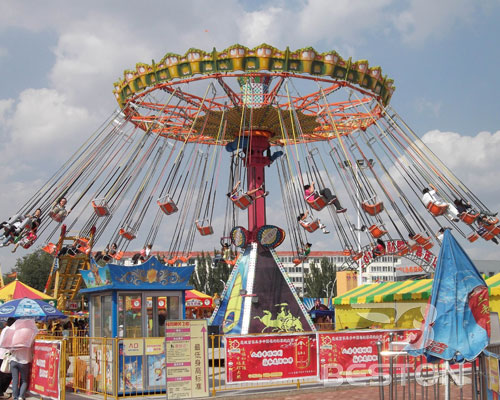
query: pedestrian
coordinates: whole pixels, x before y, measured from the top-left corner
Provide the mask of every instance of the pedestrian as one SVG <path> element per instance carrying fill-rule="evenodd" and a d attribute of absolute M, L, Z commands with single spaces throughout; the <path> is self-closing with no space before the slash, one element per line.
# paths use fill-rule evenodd
<path fill-rule="evenodd" d="M 12 372 L 0 372 L 0 399 L 6 399 L 10 398 L 10 395 L 6 395 L 5 393 L 10 384 L 12 380 Z M 7 328 L 13 325 L 16 319 L 12 317 L 7 318 L 6 326 L 2 330 L 0 337 L 0 343 L 4 342 L 8 330 Z M 1 365 L 6 354 L 11 352 L 9 349 L 1 347 L 0 350 L 0 365 Z"/>
<path fill-rule="evenodd" d="M 16 335 L 22 336 L 22 339 L 18 338 L 19 342 L 22 343 L 23 347 L 17 347 L 11 350 L 12 396 L 13 394 L 13 400 L 25 400 L 25 394 L 28 387 L 31 369 L 31 364 L 33 356 L 33 345 L 36 334 L 38 331 L 34 320 L 30 319 L 25 319 L 23 320 L 18 320 L 12 325 L 16 331 Z"/>

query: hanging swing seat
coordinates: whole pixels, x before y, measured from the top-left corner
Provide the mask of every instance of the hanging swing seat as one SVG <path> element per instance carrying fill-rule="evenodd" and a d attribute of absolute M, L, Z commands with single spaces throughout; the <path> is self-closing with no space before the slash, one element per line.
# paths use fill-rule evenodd
<path fill-rule="evenodd" d="M 424 246 L 430 241 L 430 237 L 423 236 L 424 235 L 420 234 L 421 233 L 415 235 L 411 238 L 414 240 L 420 245 Z"/>
<path fill-rule="evenodd" d="M 426 208 L 428 209 L 430 213 L 437 217 L 443 215 L 448 209 L 448 204 L 438 204 L 435 202 L 433 202 L 432 201 L 428 203 Z"/>
<path fill-rule="evenodd" d="M 317 211 L 319 211 L 323 209 L 328 203 L 325 197 L 323 196 L 319 196 L 312 200 L 306 200 L 310 207 Z"/>
<path fill-rule="evenodd" d="M 430 250 L 434 245 L 434 243 L 433 242 L 429 240 L 426 244 L 422 245 L 422 247 L 426 250 Z"/>
<path fill-rule="evenodd" d="M 228 265 L 234 266 L 236 263 L 237 259 L 235 258 L 231 260 L 229 260 L 227 259 L 223 261 Z"/>
<path fill-rule="evenodd" d="M 467 240 L 472 243 L 476 241 L 479 237 L 480 236 L 477 232 L 473 232 L 467 236 Z"/>
<path fill-rule="evenodd" d="M 110 211 L 109 207 L 105 198 L 97 198 L 93 200 L 92 199 L 91 203 L 95 213 L 98 217 L 101 217 L 110 215 Z"/>
<path fill-rule="evenodd" d="M 124 255 L 125 252 L 124 251 L 120 251 L 118 252 L 113 255 L 112 254 L 112 258 L 118 261 L 121 260 Z"/>
<path fill-rule="evenodd" d="M 128 240 L 132 240 L 136 238 L 136 235 L 134 231 L 130 229 L 121 228 L 119 231 L 119 235 Z"/>
<path fill-rule="evenodd" d="M 252 203 L 253 201 L 252 197 L 247 194 L 242 194 L 241 196 L 235 197 L 231 197 L 232 202 L 238 207 L 243 210 L 247 209 Z"/>
<path fill-rule="evenodd" d="M 372 254 L 374 258 L 382 256 L 386 254 L 386 252 L 385 248 L 382 248 L 382 249 L 377 246 L 374 246 L 372 250 Z"/>
<path fill-rule="evenodd" d="M 56 213 L 55 213 L 51 211 L 49 213 L 49 217 L 55 221 L 59 223 L 61 223 L 65 218 L 66 217 L 60 214 Z"/>
<path fill-rule="evenodd" d="M 483 225 L 485 229 L 495 236 L 500 234 L 500 226 L 494 225 Z"/>
<path fill-rule="evenodd" d="M 403 256 L 409 253 L 410 252 L 410 248 L 406 245 L 405 245 L 399 249 L 397 253 L 398 256 Z"/>
<path fill-rule="evenodd" d="M 363 254 L 362 252 L 356 252 L 352 254 L 351 253 L 351 258 L 355 261 L 357 261 L 362 258 Z"/>
<path fill-rule="evenodd" d="M 49 243 L 41 249 L 49 254 L 54 255 L 56 251 L 56 244 L 52 243 Z"/>
<path fill-rule="evenodd" d="M 202 236 L 206 236 L 211 235 L 214 233 L 213 227 L 210 224 L 208 220 L 204 221 L 202 221 L 202 225 L 199 224 L 199 221 L 196 221 L 196 226 L 199 232 Z"/>
<path fill-rule="evenodd" d="M 498 218 L 487 218 L 489 219 L 484 219 L 479 222 L 479 225 L 483 227 L 487 230 L 496 235 L 500 233 L 500 228 L 495 225 L 499 222 Z"/>
<path fill-rule="evenodd" d="M 465 223 L 469 225 L 470 225 L 478 218 L 479 214 L 477 213 L 466 212 L 462 212 L 462 213 L 458 215 L 459 219 Z"/>
<path fill-rule="evenodd" d="M 375 224 L 369 227 L 370 234 L 372 235 L 372 237 L 376 239 L 379 238 L 387 233 L 387 231 L 383 229 L 382 230 L 382 226 L 380 227 Z"/>
<path fill-rule="evenodd" d="M 311 233 L 312 233 L 318 229 L 320 224 L 318 219 L 315 219 L 315 220 L 309 223 L 305 223 L 303 220 L 299 221 L 300 225 L 307 231 Z"/>
<path fill-rule="evenodd" d="M 486 231 L 485 232 L 481 234 L 481 236 L 484 240 L 488 241 L 494 238 L 495 236 L 492 232 Z"/>
<path fill-rule="evenodd" d="M 173 214 L 174 213 L 178 211 L 178 209 L 174 201 L 169 197 L 171 196 L 167 195 L 162 197 L 157 200 L 157 203 L 162 211 L 167 215 Z"/>
<path fill-rule="evenodd" d="M 299 258 L 294 258 L 292 262 L 293 262 L 294 265 L 297 265 L 303 262 L 303 259 Z"/>
<path fill-rule="evenodd" d="M 77 251 L 82 253 L 84 254 L 88 254 L 90 251 L 89 240 L 86 238 L 78 238 L 76 241 L 76 247 Z"/>
<path fill-rule="evenodd" d="M 369 200 L 365 201 L 363 201 L 361 205 L 364 211 L 369 214 L 369 215 L 374 216 L 378 214 L 384 210 L 384 207 L 383 202 L 378 202 L 374 203 Z"/>

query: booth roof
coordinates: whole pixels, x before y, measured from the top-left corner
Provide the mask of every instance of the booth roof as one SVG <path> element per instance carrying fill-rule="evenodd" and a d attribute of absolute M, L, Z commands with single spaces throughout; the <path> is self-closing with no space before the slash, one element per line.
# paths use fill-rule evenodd
<path fill-rule="evenodd" d="M 362 304 L 377 303 L 405 300 L 425 300 L 430 297 L 432 286 L 432 279 L 423 279 L 421 280 L 408 280 L 404 281 L 379 283 L 363 285 L 355 288 L 341 296 L 336 297 L 333 301 L 335 305 Z"/>
<path fill-rule="evenodd" d="M 193 286 L 189 284 L 189 280 L 194 270 L 194 266 L 188 266 L 178 267 L 166 266 L 159 262 L 157 258 L 152 257 L 144 263 L 130 267 L 112 264 L 106 264 L 103 268 L 93 264 L 91 270 L 79 270 L 87 288 L 79 290 L 81 293 L 100 292 L 110 290 L 191 290 Z"/>

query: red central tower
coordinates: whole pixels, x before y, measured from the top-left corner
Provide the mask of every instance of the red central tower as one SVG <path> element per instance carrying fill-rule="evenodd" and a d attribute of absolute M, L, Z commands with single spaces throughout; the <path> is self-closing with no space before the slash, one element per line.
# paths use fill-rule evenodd
<path fill-rule="evenodd" d="M 250 190 L 265 186 L 265 167 L 271 164 L 269 156 L 265 154 L 270 147 L 269 139 L 272 135 L 271 132 L 263 130 L 254 130 L 250 132 L 245 132 L 245 136 L 249 137 L 249 143 L 245 160 L 247 169 L 247 186 Z M 251 234 L 250 241 L 255 241 L 258 229 L 266 224 L 266 197 L 261 197 L 252 202 L 248 209 L 248 230 Z"/>

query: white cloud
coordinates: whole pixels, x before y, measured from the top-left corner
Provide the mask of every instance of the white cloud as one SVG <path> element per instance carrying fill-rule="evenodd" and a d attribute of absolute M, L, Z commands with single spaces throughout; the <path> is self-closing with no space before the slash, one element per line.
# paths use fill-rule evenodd
<path fill-rule="evenodd" d="M 479 5 L 466 0 L 444 0 L 440 1 L 426 0 L 411 0 L 409 6 L 398 14 L 393 16 L 393 23 L 395 28 L 402 36 L 404 42 L 416 44 L 421 44 L 431 39 L 442 38 L 446 36 L 459 24 L 470 22 L 477 14 L 476 9 Z"/>
<path fill-rule="evenodd" d="M 88 136 L 92 125 L 96 126 L 96 121 L 91 121 L 86 110 L 78 107 L 68 105 L 65 96 L 52 89 L 29 89 L 22 92 L 16 105 L 6 123 L 9 128 L 9 133 L 1 149 L 1 162 L 9 164 L 16 161 L 16 168 L 27 162 L 34 167 L 41 163 L 47 163 L 47 156 L 50 155 L 50 161 L 59 163 L 67 159 L 81 143 L 82 135 Z M 31 155 L 29 158 L 19 160 L 19 154 Z M 12 149 L 17 149 L 13 153 Z"/>
<path fill-rule="evenodd" d="M 424 98 L 418 98 L 415 102 L 415 107 L 418 112 L 422 114 L 430 114 L 435 117 L 439 117 L 441 111 L 442 105 L 443 105 L 441 101 L 438 101 L 434 102 Z"/>

